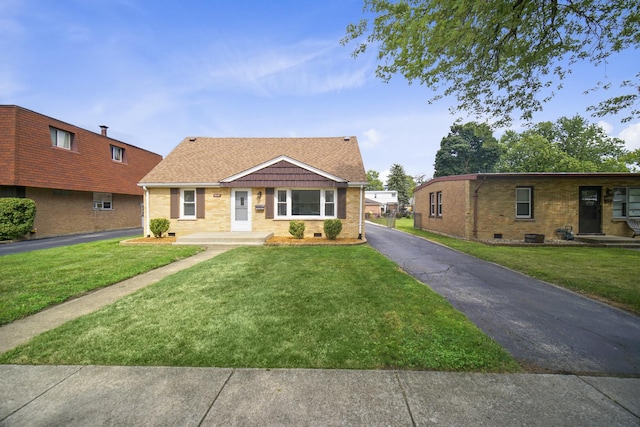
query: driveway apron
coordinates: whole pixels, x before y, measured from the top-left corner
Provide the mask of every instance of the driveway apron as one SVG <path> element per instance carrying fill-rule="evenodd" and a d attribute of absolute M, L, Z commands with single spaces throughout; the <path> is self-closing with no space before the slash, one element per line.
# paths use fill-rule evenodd
<path fill-rule="evenodd" d="M 482 330 L 500 344 L 526 367 L 535 371 L 628 375 L 635 376 L 640 375 L 640 318 L 572 292 L 456 251 L 430 241 L 395 230 L 376 226 L 368 226 L 366 237 L 371 246 L 398 264 L 408 273 L 444 297 L 457 309 L 462 312 Z"/>

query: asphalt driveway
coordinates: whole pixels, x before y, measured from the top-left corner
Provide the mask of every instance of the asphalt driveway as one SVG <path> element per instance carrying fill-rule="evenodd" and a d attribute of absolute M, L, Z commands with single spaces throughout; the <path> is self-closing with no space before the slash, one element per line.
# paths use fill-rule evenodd
<path fill-rule="evenodd" d="M 526 366 L 535 371 L 627 375 L 640 376 L 640 318 L 569 291 L 453 250 L 427 240 L 395 230 L 368 224 L 366 237 L 370 245 L 398 264 L 407 272 L 447 299 L 455 307 Z"/>
<path fill-rule="evenodd" d="M 126 229 L 106 231 L 91 233 L 69 235 L 54 237 L 20 241 L 16 242 L 0 244 L 0 255 L 6 255 L 33 251 L 35 250 L 46 249 L 63 246 L 68 246 L 76 244 L 122 237 L 131 237 L 143 234 L 143 228 L 134 228 L 132 229 Z"/>

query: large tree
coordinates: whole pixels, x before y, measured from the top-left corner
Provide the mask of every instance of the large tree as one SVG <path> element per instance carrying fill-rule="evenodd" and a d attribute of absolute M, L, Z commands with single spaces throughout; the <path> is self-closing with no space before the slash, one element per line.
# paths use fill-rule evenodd
<path fill-rule="evenodd" d="M 405 173 L 403 166 L 397 164 L 393 164 L 388 177 L 386 186 L 387 190 L 395 190 L 398 194 L 398 201 L 401 206 L 407 205 L 409 203 L 410 195 L 410 188 L 409 179 L 413 179 Z"/>
<path fill-rule="evenodd" d="M 366 189 L 367 191 L 371 191 L 384 190 L 384 185 L 380 178 L 380 173 L 374 170 L 367 170 L 367 179 L 368 183 Z"/>
<path fill-rule="evenodd" d="M 571 118 L 562 117 L 555 122 L 543 122 L 535 125 L 530 129 L 521 133 L 509 131 L 501 138 L 500 144 L 502 153 L 496 169 L 501 172 L 624 172 L 628 171 L 626 164 L 629 159 L 622 140 L 608 136 L 600 126 L 588 123 L 585 119 L 579 116 Z"/>
<path fill-rule="evenodd" d="M 450 133 L 441 140 L 441 147 L 436 154 L 434 177 L 483 172 L 492 172 L 494 167 L 500 156 L 500 151 L 497 140 L 493 136 L 492 130 L 488 125 L 471 122 L 463 124 L 455 124 L 451 126 Z"/>
<path fill-rule="evenodd" d="M 611 54 L 640 47 L 640 2 L 634 0 L 364 0 L 364 12 L 375 16 L 347 26 L 343 44 L 356 40 L 361 41 L 353 55 L 363 54 L 369 46 L 377 49 L 377 76 L 388 82 L 394 74 L 401 74 L 410 82 L 416 81 L 435 91 L 432 101 L 450 95 L 457 97 L 457 108 L 481 116 L 493 116 L 497 124 L 507 125 L 517 110 L 527 120 L 562 88 L 562 81 L 569 76 L 575 63 L 588 61 L 596 65 L 606 64 Z M 625 88 L 622 95 L 611 97 L 590 108 L 596 116 L 621 113 L 624 122 L 640 116 L 640 62 L 636 62 L 634 71 L 619 82 L 587 82 L 586 91 L 618 85 Z"/>

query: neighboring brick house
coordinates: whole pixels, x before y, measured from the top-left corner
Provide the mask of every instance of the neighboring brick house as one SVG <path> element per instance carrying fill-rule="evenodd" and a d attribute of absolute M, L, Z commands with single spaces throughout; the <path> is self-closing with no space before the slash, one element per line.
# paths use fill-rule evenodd
<path fill-rule="evenodd" d="M 95 133 L 15 105 L 0 105 L 0 197 L 25 197 L 35 200 L 37 209 L 34 237 L 42 237 L 138 227 L 142 226 L 142 191 L 136 183 L 162 160 L 162 156 L 107 137 L 107 126 L 102 126 L 102 133 Z"/>
<path fill-rule="evenodd" d="M 340 237 L 363 238 L 364 192 L 367 179 L 356 137 L 294 138 L 223 138 L 193 137 L 185 139 L 138 184 L 145 189 L 145 211 L 149 213 L 145 220 L 145 233 L 149 234 L 149 220 L 156 218 L 170 218 L 171 224 L 169 232 L 178 237 L 198 232 L 266 231 L 278 236 L 288 236 L 290 220 L 305 221 L 305 236 L 323 235 L 324 219 L 342 219 L 343 227 Z"/>
<path fill-rule="evenodd" d="M 543 234 L 549 239 L 558 238 L 557 229 L 570 225 L 576 234 L 603 234 L 627 237 L 633 237 L 633 232 L 625 221 L 630 218 L 640 218 L 640 174 L 634 173 L 508 173 L 486 174 L 475 174 L 439 177 L 422 184 L 414 190 L 415 206 L 415 226 L 422 229 L 465 238 L 486 240 L 497 238 L 522 240 L 525 234 Z"/>

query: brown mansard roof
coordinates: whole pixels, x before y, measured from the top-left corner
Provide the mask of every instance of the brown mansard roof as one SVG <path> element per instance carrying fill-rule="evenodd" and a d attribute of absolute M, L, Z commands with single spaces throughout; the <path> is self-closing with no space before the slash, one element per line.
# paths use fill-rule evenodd
<path fill-rule="evenodd" d="M 356 137 L 346 137 L 284 138 L 233 138 L 187 137 L 161 162 L 142 179 L 139 185 L 155 186 L 177 184 L 217 184 L 226 178 L 239 174 L 283 156 L 352 183 L 366 183 L 367 179 Z"/>

